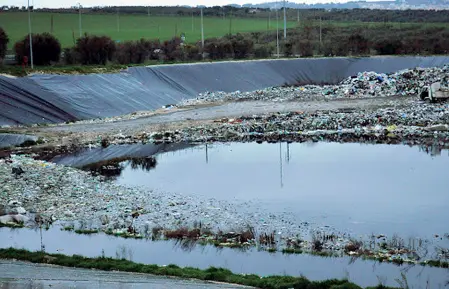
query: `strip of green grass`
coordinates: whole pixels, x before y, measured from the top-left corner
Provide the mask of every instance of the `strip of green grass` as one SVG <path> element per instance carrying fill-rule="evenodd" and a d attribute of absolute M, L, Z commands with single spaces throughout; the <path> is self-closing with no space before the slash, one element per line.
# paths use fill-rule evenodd
<path fill-rule="evenodd" d="M 69 267 L 73 267 L 89 269 L 96 269 L 108 271 L 117 271 L 143 273 L 192 279 L 223 282 L 243 285 L 261 288 L 271 288 L 276 289 L 281 288 L 312 289 L 360 289 L 362 288 L 345 280 L 336 280 L 334 279 L 320 282 L 314 281 L 310 281 L 303 277 L 281 276 L 275 276 L 261 277 L 257 275 L 241 275 L 233 273 L 227 269 L 211 267 L 205 270 L 189 267 L 181 268 L 175 265 L 162 266 L 154 265 L 148 265 L 137 263 L 123 259 L 117 259 L 101 257 L 93 258 L 89 258 L 78 255 L 68 256 L 60 254 L 47 254 L 43 252 L 33 252 L 21 249 L 9 248 L 5 249 L 0 249 L 0 259 L 12 259 L 37 263 L 45 263 Z M 388 288 L 382 286 L 371 287 L 377 289 Z"/>
<path fill-rule="evenodd" d="M 156 16 L 148 17 L 147 15 L 121 14 L 119 20 L 120 28 L 117 27 L 117 14 L 82 14 L 82 33 L 97 35 L 106 35 L 117 41 L 137 40 L 141 38 L 166 40 L 184 33 L 188 43 L 194 43 L 201 40 L 201 20 L 199 16 Z M 51 32 L 51 24 L 53 16 L 53 34 L 60 42 L 63 47 L 71 47 L 79 36 L 79 13 L 54 13 L 35 11 L 31 15 L 31 20 L 33 33 Z M 276 26 L 274 20 L 268 28 L 268 19 L 242 18 L 223 19 L 219 17 L 204 17 L 204 38 L 221 37 L 230 32 L 234 34 L 248 32 L 276 30 Z M 28 12 L 1 12 L 0 17 L 0 26 L 4 28 L 10 39 L 7 48 L 12 49 L 15 42 L 28 35 Z M 287 26 L 291 28 L 297 25 L 297 21 L 288 21 Z"/>

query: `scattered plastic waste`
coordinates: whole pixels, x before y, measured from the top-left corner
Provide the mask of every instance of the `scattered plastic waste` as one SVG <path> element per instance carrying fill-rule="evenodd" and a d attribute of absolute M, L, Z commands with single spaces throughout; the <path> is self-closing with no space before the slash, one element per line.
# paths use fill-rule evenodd
<path fill-rule="evenodd" d="M 415 95 L 419 94 L 420 90 L 434 82 L 441 82 L 442 86 L 447 86 L 449 78 L 446 73 L 449 71 L 449 66 L 422 69 L 424 68 L 419 68 L 403 70 L 395 73 L 388 74 L 372 72 L 363 72 L 342 81 L 337 85 L 328 85 L 324 86 L 308 85 L 297 87 L 293 86 L 289 87 L 273 87 L 257 91 L 242 93 L 238 91 L 230 93 L 220 92 L 208 92 L 201 94 L 196 98 L 182 101 L 180 105 L 190 105 L 208 102 L 230 101 L 237 100 L 264 100 L 277 101 L 300 100 L 310 100 L 320 98 L 329 99 L 352 98 Z"/>

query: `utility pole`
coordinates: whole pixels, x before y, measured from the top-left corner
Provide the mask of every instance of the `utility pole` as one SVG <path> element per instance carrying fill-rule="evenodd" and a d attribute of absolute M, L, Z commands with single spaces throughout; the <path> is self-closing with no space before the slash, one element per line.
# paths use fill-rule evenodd
<path fill-rule="evenodd" d="M 278 59 L 280 55 L 279 44 L 279 21 L 277 5 L 277 0 L 275 5 L 276 13 L 276 26 L 277 30 L 276 37 L 277 55 L 277 57 Z"/>
<path fill-rule="evenodd" d="M 229 17 L 229 34 L 232 35 L 232 14 L 230 14 Z"/>
<path fill-rule="evenodd" d="M 271 7 L 269 11 L 268 24 L 270 28 L 271 26 Z"/>
<path fill-rule="evenodd" d="M 298 8 L 297 13 L 297 21 L 299 24 L 300 20 L 300 12 Z"/>
<path fill-rule="evenodd" d="M 82 35 L 82 29 L 81 14 L 81 5 L 82 4 L 78 3 L 79 7 L 79 36 L 81 39 Z"/>
<path fill-rule="evenodd" d="M 119 11 L 119 7 L 117 7 L 117 32 L 121 31 L 120 30 L 120 26 Z"/>
<path fill-rule="evenodd" d="M 203 19 L 203 8 L 201 8 L 201 33 L 202 45 L 203 50 L 204 48 L 204 34 Z"/>
<path fill-rule="evenodd" d="M 283 11 L 284 13 L 284 39 L 288 38 L 287 37 L 287 28 L 286 13 L 286 3 L 285 3 L 286 1 L 284 0 L 283 4 L 284 3 Z"/>
<path fill-rule="evenodd" d="M 319 35 L 320 45 L 322 45 L 322 19 L 320 16 L 320 32 L 319 30 L 320 34 Z"/>
<path fill-rule="evenodd" d="M 148 6 L 148 16 L 150 19 L 150 6 Z"/>
<path fill-rule="evenodd" d="M 29 33 L 29 37 L 30 53 L 31 69 L 34 69 L 33 55 L 32 40 L 31 20 L 31 14 L 30 9 L 29 0 L 28 1 L 28 15 Z"/>
<path fill-rule="evenodd" d="M 270 22 L 268 17 L 267 20 L 267 33 L 269 31 L 270 25 L 269 26 Z"/>

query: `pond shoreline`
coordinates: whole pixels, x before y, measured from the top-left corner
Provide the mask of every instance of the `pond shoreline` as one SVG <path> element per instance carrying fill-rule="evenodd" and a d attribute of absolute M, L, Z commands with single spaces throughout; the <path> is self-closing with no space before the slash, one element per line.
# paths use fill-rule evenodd
<path fill-rule="evenodd" d="M 330 288 L 333 286 L 345 286 L 341 288 L 362 288 L 345 280 L 331 280 L 319 282 L 315 281 L 310 281 L 303 277 L 281 276 L 273 276 L 261 277 L 256 275 L 236 274 L 226 269 L 210 267 L 209 269 L 203 270 L 192 268 L 181 268 L 175 265 L 160 266 L 156 265 L 147 265 L 136 263 L 123 259 L 115 259 L 103 257 L 89 258 L 78 255 L 68 256 L 60 254 L 48 254 L 44 252 L 34 252 L 11 248 L 0 249 L 0 259 L 28 261 L 34 263 L 40 263 L 70 267 L 105 270 L 106 271 L 117 271 L 141 273 L 165 276 L 179 277 L 185 279 L 194 279 L 232 284 L 236 284 L 267 289 L 274 288 L 285 288 L 289 287 L 300 288 L 307 288 L 307 286 L 319 286 L 314 288 Z M 389 288 L 381 285 L 374 287 L 366 287 L 373 289 Z"/>

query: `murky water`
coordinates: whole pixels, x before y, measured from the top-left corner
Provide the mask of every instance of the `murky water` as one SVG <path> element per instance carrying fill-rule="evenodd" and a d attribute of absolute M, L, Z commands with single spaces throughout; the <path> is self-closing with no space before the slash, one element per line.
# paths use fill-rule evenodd
<path fill-rule="evenodd" d="M 158 148 L 153 145 L 112 146 L 106 149 L 87 150 L 76 155 L 56 157 L 53 161 L 105 174 L 118 183 L 133 186 L 138 185 L 170 192 L 228 200 L 232 199 L 258 201 L 265 210 L 293 212 L 299 221 L 305 221 L 325 226 L 333 226 L 341 231 L 363 235 L 372 234 L 400 235 L 407 242 L 408 237 L 419 237 L 431 240 L 433 244 L 448 247 L 449 240 L 443 235 L 448 232 L 447 223 L 449 216 L 448 171 L 449 167 L 448 151 L 431 148 L 410 147 L 395 145 L 371 145 L 328 143 L 279 144 L 233 143 L 193 146 L 182 145 Z M 74 253 L 97 257 L 104 250 L 106 256 L 131 258 L 135 261 L 163 265 L 172 263 L 182 266 L 193 266 L 202 268 L 216 266 L 228 268 L 238 273 L 277 274 L 303 275 L 314 280 L 346 277 L 362 286 L 377 285 L 381 279 L 388 285 L 397 286 L 396 280 L 404 272 L 413 288 L 443 288 L 449 278 L 449 270 L 417 266 L 405 267 L 346 258 L 325 258 L 306 255 L 287 255 L 259 252 L 255 249 L 243 252 L 225 248 L 219 250 L 210 246 L 187 249 L 173 242 L 152 242 L 141 240 L 125 240 L 103 235 L 81 236 L 55 230 L 45 232 L 44 243 L 50 252 Z M 0 230 L 0 246 L 18 246 L 36 250 L 40 248 L 38 233 L 27 230 L 14 231 Z M 113 160 L 109 162 L 98 163 L 99 160 Z M 106 171 L 98 170 L 109 167 Z"/>
<path fill-rule="evenodd" d="M 427 238 L 436 234 L 441 235 L 448 232 L 447 228 L 449 196 L 448 192 L 449 180 L 447 173 L 449 169 L 448 151 L 395 145 L 371 145 L 328 143 L 281 144 L 234 143 L 207 145 L 186 148 L 181 147 L 171 151 L 157 154 L 154 162 L 132 160 L 119 162 L 120 167 L 114 176 L 118 183 L 129 185 L 141 185 L 181 194 L 195 194 L 221 199 L 257 200 L 261 202 L 267 210 L 294 212 L 299 221 L 314 222 L 321 225 L 331 225 L 343 231 L 364 234 L 398 234 L 404 237 L 420 237 Z M 58 158 L 56 162 L 68 164 L 67 160 L 73 160 L 73 156 Z"/>
<path fill-rule="evenodd" d="M 191 248 L 184 247 L 171 241 L 161 241 L 155 242 L 144 240 L 123 239 L 102 234 L 87 236 L 63 231 L 55 227 L 47 231 L 43 231 L 43 242 L 46 251 L 50 253 L 77 254 L 93 257 L 101 256 L 104 252 L 105 256 L 130 259 L 136 262 L 161 265 L 176 264 L 180 266 L 190 266 L 202 268 L 213 266 L 229 268 L 236 273 L 254 273 L 262 275 L 285 274 L 298 276 L 302 274 L 311 280 L 320 280 L 332 278 L 348 278 L 352 281 L 362 286 L 377 285 L 381 279 L 386 285 L 397 286 L 395 279 L 401 278 L 401 273 L 405 274 L 410 285 L 414 288 L 426 288 L 427 281 L 431 282 L 431 288 L 444 288 L 444 284 L 449 280 L 449 271 L 445 269 L 416 266 L 406 266 L 398 267 L 392 264 L 386 264 L 369 261 L 355 260 L 348 258 L 326 258 L 307 255 L 285 255 L 278 253 L 259 252 L 254 249 L 243 252 L 234 249 L 224 248 L 220 249 L 210 246 L 198 246 Z M 41 248 L 39 231 L 24 229 L 15 230 L 4 228 L 0 230 L 0 248 L 9 247 L 24 248 L 35 251 Z"/>

